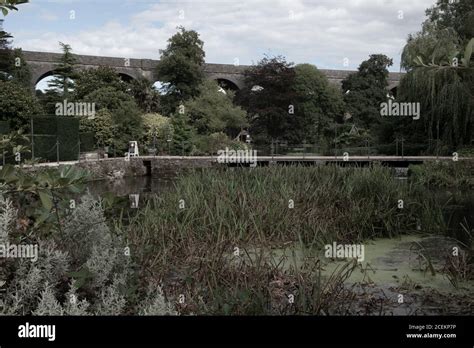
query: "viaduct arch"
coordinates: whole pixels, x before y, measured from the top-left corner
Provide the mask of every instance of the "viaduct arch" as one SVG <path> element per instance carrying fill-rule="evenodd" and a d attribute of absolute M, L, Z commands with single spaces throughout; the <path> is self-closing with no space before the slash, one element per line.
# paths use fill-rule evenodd
<path fill-rule="evenodd" d="M 126 79 L 136 79 L 143 77 L 153 82 L 159 80 L 154 70 L 159 60 L 110 57 L 82 55 L 75 55 L 77 62 L 76 66 L 79 70 L 104 66 L 114 67 L 117 73 Z M 217 64 L 205 63 L 204 72 L 207 78 L 215 80 L 222 86 L 228 88 L 236 90 L 244 87 L 244 71 L 250 67 L 246 65 Z M 31 70 L 31 86 L 34 90 L 35 85 L 42 79 L 52 74 L 62 54 L 56 53 L 29 51 L 23 51 L 23 55 Z M 343 70 L 335 70 L 321 69 L 331 83 L 340 85 L 341 81 L 355 71 Z M 388 90 L 396 90 L 403 73 L 390 73 Z"/>

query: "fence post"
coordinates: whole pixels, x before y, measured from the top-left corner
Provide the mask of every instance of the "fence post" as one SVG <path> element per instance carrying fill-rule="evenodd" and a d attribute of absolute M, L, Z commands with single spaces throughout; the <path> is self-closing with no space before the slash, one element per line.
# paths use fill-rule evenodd
<path fill-rule="evenodd" d="M 369 138 L 366 139 L 367 149 L 367 156 L 369 160 L 370 158 L 370 151 Z"/>
<path fill-rule="evenodd" d="M 439 153 L 439 120 L 438 118 L 437 125 L 437 142 L 436 157 L 438 161 Z"/>
<path fill-rule="evenodd" d="M 35 155 L 34 148 L 34 122 L 32 116 L 31 118 L 31 142 L 32 160 L 32 164 L 34 168 Z"/>
<path fill-rule="evenodd" d="M 81 145 L 80 138 L 78 141 L 78 162 L 80 162 L 80 158 L 81 150 L 80 143 Z"/>
<path fill-rule="evenodd" d="M 5 166 L 5 151 L 2 151 L 3 162 L 3 166 Z"/>
<path fill-rule="evenodd" d="M 56 146 L 57 162 L 58 166 L 59 164 L 59 142 L 57 139 Z"/>
<path fill-rule="evenodd" d="M 401 150 L 402 160 L 404 157 L 404 139 L 402 136 L 401 141 Z"/>

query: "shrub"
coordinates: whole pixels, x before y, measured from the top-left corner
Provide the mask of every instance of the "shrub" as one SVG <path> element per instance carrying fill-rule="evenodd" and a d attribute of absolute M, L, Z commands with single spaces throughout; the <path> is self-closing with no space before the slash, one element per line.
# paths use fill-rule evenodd
<path fill-rule="evenodd" d="M 127 313 L 176 314 L 171 304 L 163 300 L 160 287 L 157 295 L 149 290 L 140 302 L 131 301 L 129 294 L 134 285 L 132 275 L 132 262 L 124 252 L 124 245 L 120 237 L 113 234 L 105 222 L 103 210 L 100 203 L 87 195 L 71 214 L 64 225 L 63 234 L 51 236 L 48 240 L 29 241 L 39 243 L 39 255 L 36 263 L 23 259 L 7 259 L 6 275 L 0 275 L 7 284 L 6 293 L 0 295 L 0 314 L 9 315 L 84 315 L 88 314 L 109 315 L 118 315 Z M 0 241 L 8 240 L 13 241 L 14 223 L 16 212 L 9 200 L 0 195 Z"/>
<path fill-rule="evenodd" d="M 29 127 L 29 121 L 31 116 L 42 114 L 42 109 L 35 96 L 34 97 L 29 89 L 13 81 L 0 81 L 0 120 L 8 121 L 9 125 L 12 130 L 17 130 L 24 127 Z"/>

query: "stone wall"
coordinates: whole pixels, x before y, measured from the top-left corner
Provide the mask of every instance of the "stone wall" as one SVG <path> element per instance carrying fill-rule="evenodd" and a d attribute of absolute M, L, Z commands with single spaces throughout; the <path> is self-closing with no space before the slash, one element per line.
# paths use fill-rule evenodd
<path fill-rule="evenodd" d="M 143 176 L 147 175 L 156 176 L 169 176 L 178 173 L 183 170 L 201 168 L 208 168 L 217 164 L 212 162 L 211 158 L 185 158 L 175 157 L 165 158 L 143 157 L 141 158 L 130 158 L 129 162 L 122 158 L 103 159 L 99 161 L 85 161 L 70 163 L 59 164 L 59 168 L 72 165 L 76 167 L 88 170 L 91 174 L 93 179 L 97 180 L 104 179 L 109 179 L 113 180 L 123 177 Z M 47 165 L 39 165 L 29 168 L 30 171 L 41 170 L 50 167 L 58 168 L 54 162 Z"/>
<path fill-rule="evenodd" d="M 142 160 L 135 159 L 131 158 L 128 162 L 123 158 L 116 158 L 112 159 L 106 159 L 98 161 L 83 161 L 76 164 L 75 166 L 81 168 L 86 169 L 91 172 L 93 177 L 96 179 L 113 178 L 125 176 L 141 176 L 146 175 L 146 168 L 143 164 Z"/>
<path fill-rule="evenodd" d="M 189 169 L 208 168 L 217 164 L 212 162 L 210 158 L 189 158 L 185 159 L 175 158 L 170 158 L 151 159 L 151 176 L 167 176 L 172 175 L 181 171 Z"/>

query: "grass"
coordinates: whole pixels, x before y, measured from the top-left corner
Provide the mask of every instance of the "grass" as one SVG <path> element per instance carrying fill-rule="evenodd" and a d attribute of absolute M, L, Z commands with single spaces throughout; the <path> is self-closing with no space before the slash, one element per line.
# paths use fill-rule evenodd
<path fill-rule="evenodd" d="M 296 166 L 200 171 L 179 176 L 174 188 L 156 197 L 124 226 L 117 226 L 118 230 L 126 236 L 132 246 L 143 278 L 161 279 L 169 296 L 177 298 L 181 293 L 188 300 L 179 307 L 180 313 L 237 314 L 308 314 L 347 313 L 352 294 L 342 285 L 354 268 L 350 263 L 327 279 L 320 279 L 320 260 L 309 260 L 298 269 L 286 269 L 266 259 L 264 252 L 256 257 L 249 257 L 244 250 L 257 247 L 268 248 L 277 247 L 293 242 L 298 242 L 309 248 L 319 248 L 334 241 L 342 243 L 356 243 L 378 237 L 391 237 L 417 231 L 420 225 L 425 232 L 436 233 L 445 229 L 440 207 L 426 194 L 426 189 L 419 183 L 402 182 L 394 178 L 390 169 L 379 166 L 364 168 L 342 168 L 333 166 L 311 167 Z M 237 263 L 228 258 L 236 247 L 242 250 Z M 295 296 L 295 302 L 290 305 L 286 300 L 291 293 Z M 399 208 L 399 199 L 403 200 L 403 209 Z"/>
<path fill-rule="evenodd" d="M 137 217 L 136 222 L 141 225 L 154 226 L 153 235 L 166 234 L 168 238 L 191 240 L 195 242 L 217 244 L 221 242 L 260 245 L 279 244 L 291 241 L 302 241 L 307 245 L 319 246 L 333 241 L 344 242 L 360 242 L 368 238 L 391 237 L 417 229 L 417 221 L 421 221 L 425 231 L 436 232 L 444 227 L 440 218 L 440 210 L 426 194 L 422 185 L 401 182 L 394 178 L 389 169 L 381 167 L 359 168 L 327 167 L 274 167 L 249 170 L 231 170 L 199 171 L 179 177 L 176 183 L 176 189 L 165 193 L 150 203 Z M 403 209 L 398 209 L 399 200 L 403 200 Z M 184 203 L 185 209 L 179 209 L 180 201 Z"/>
<path fill-rule="evenodd" d="M 410 165 L 409 170 L 410 176 L 413 181 L 422 185 L 440 188 L 438 187 L 459 188 L 474 188 L 474 161 L 460 161 L 454 162 L 428 162 L 422 165 Z"/>

